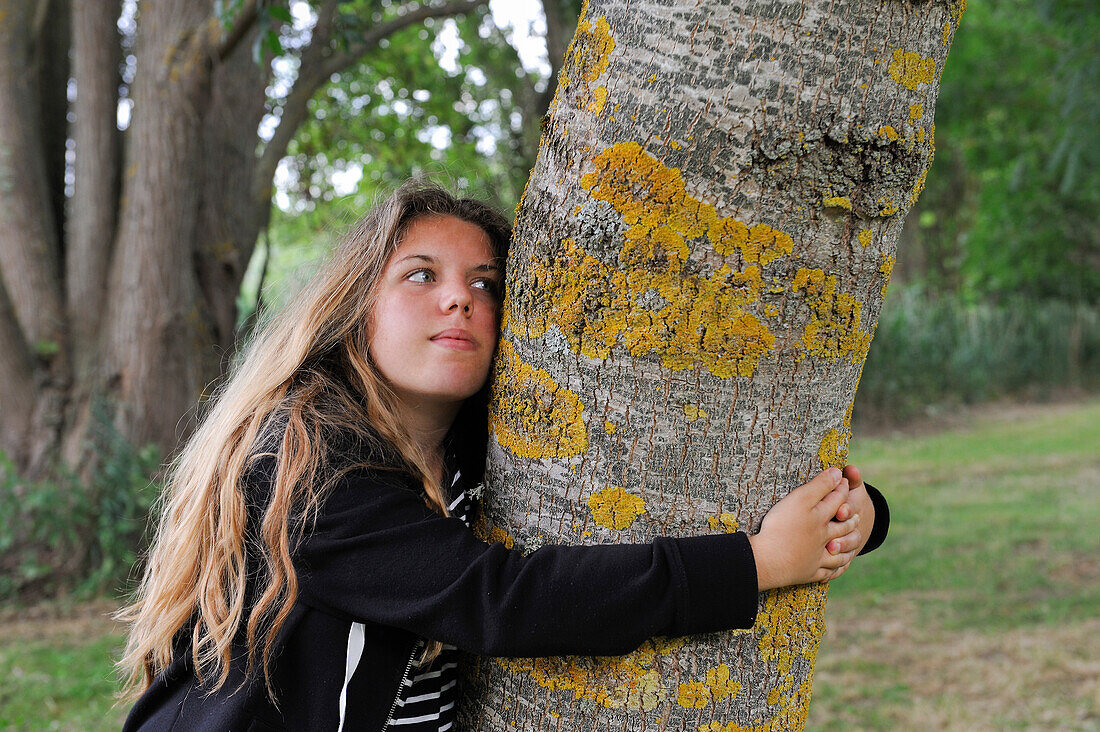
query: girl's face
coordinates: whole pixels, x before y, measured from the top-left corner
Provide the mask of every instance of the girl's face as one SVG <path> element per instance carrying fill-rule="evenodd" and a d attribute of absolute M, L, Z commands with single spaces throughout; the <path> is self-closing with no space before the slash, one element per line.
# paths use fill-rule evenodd
<path fill-rule="evenodd" d="M 495 260 L 488 235 L 479 227 L 454 217 L 430 215 L 418 218 L 409 225 L 402 242 L 388 260 L 379 283 L 370 337 L 370 353 L 375 364 L 407 407 L 454 407 L 478 391 L 486 381 L 498 338 L 501 264 Z"/>

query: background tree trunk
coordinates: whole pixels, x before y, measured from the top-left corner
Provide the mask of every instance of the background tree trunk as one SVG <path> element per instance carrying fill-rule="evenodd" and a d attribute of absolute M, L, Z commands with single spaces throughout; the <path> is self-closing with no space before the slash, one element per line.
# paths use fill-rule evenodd
<path fill-rule="evenodd" d="M 956 2 L 764 2 L 644 3 L 592 0 L 578 25 L 516 226 L 491 418 L 490 461 L 481 527 L 486 535 L 532 550 L 542 543 L 643 542 L 655 536 L 755 529 L 776 499 L 825 466 L 844 463 L 854 395 L 885 292 L 904 215 L 920 193 L 933 150 L 932 116 L 940 72 L 962 9 Z M 616 729 L 798 729 L 805 723 L 814 659 L 823 630 L 824 584 L 765 593 L 753 631 L 650 641 L 622 658 L 483 659 L 472 662 L 459 724 L 469 730 Z"/>

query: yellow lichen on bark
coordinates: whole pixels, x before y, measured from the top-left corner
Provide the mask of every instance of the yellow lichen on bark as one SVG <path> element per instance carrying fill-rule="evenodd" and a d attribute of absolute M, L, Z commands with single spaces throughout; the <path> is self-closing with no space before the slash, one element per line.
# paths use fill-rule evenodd
<path fill-rule="evenodd" d="M 967 0 L 957 0 L 952 10 L 952 15 L 957 27 L 967 7 Z"/>
<path fill-rule="evenodd" d="M 621 530 L 628 528 L 639 515 L 646 512 L 644 500 L 641 496 L 629 493 L 619 486 L 610 486 L 591 495 L 587 502 L 595 523 L 608 529 Z"/>
<path fill-rule="evenodd" d="M 715 251 L 724 255 L 740 250 L 745 261 L 764 265 L 793 251 L 793 240 L 786 233 L 762 223 L 749 228 L 746 224 L 731 217 L 720 216 L 712 205 L 698 200 L 686 192 L 685 184 L 679 169 L 667 167 L 647 152 L 636 141 L 616 144 L 602 151 L 594 160 L 597 170 L 581 177 L 581 184 L 595 199 L 609 202 L 631 228 L 626 237 L 631 246 L 624 246 L 621 257 L 623 265 L 640 264 L 662 255 L 680 264 L 688 256 L 688 240 L 706 237 Z"/>
<path fill-rule="evenodd" d="M 517 311 L 509 311 L 508 320 L 511 331 L 527 339 L 542 336 L 552 326 L 557 326 L 573 351 L 594 359 L 606 359 L 614 346 L 621 345 L 637 358 L 654 352 L 668 369 L 685 369 L 700 364 L 718 377 L 751 376 L 761 358 L 774 348 L 775 337 L 756 315 L 744 309 L 759 300 L 764 285 L 759 267 L 753 264 L 738 272 L 724 265 L 708 277 L 682 274 L 679 264 L 666 261 L 662 272 L 638 267 L 625 271 L 610 268 L 567 239 L 562 241 L 562 250 L 552 261 L 532 260 L 532 287 L 517 298 Z"/>
<path fill-rule="evenodd" d="M 851 211 L 852 207 L 851 200 L 847 197 L 836 196 L 832 197 L 825 197 L 822 201 L 822 205 L 827 208 L 839 208 Z"/>
<path fill-rule="evenodd" d="M 686 404 L 683 408 L 686 417 L 689 422 L 694 422 L 702 418 L 704 418 L 709 414 L 697 405 L 691 404 Z"/>
<path fill-rule="evenodd" d="M 588 105 L 587 109 L 592 112 L 598 114 L 602 111 L 606 102 L 608 92 L 606 86 L 599 86 L 594 89 L 592 93 L 592 100 Z"/>
<path fill-rule="evenodd" d="M 702 708 L 708 705 L 712 701 L 709 688 L 704 683 L 695 681 L 679 684 L 677 695 L 677 702 L 681 707 L 690 708 Z"/>
<path fill-rule="evenodd" d="M 909 116 L 910 120 L 916 120 L 920 119 L 923 115 L 923 105 L 918 103 L 910 105 L 909 110 Z"/>
<path fill-rule="evenodd" d="M 679 684 L 677 692 L 677 703 L 681 706 L 687 708 L 702 708 L 712 703 L 717 703 L 735 695 L 740 691 L 742 684 L 737 681 L 731 681 L 729 664 L 722 663 L 718 667 L 706 670 L 705 682 L 693 681 Z"/>
<path fill-rule="evenodd" d="M 500 543 L 509 549 L 513 549 L 515 545 L 515 538 L 503 528 L 490 525 L 484 511 L 484 505 L 479 502 L 476 508 L 471 527 L 476 536 L 487 543 Z"/>
<path fill-rule="evenodd" d="M 848 447 L 851 435 L 851 419 L 854 404 L 854 400 L 848 407 L 844 416 L 841 429 L 831 428 L 826 432 L 821 441 L 818 452 L 818 457 L 823 470 L 831 467 L 843 468 L 847 463 Z"/>
<path fill-rule="evenodd" d="M 634 143 L 622 143 L 604 151 L 595 159 L 597 170 L 582 177 L 582 185 L 595 199 L 609 202 L 629 226 L 618 257 L 620 267 L 611 267 L 584 251 L 575 241 L 567 238 L 553 258 L 532 259 L 531 287 L 517 297 L 516 310 L 508 312 L 508 326 L 521 337 L 536 338 L 556 325 L 573 351 L 595 359 L 606 359 L 617 344 L 635 357 L 657 354 L 666 368 L 683 369 L 698 365 L 723 378 L 752 375 L 759 361 L 775 346 L 775 337 L 749 306 L 759 301 L 764 288 L 761 267 L 794 251 L 791 236 L 764 223 L 750 227 L 730 217 L 720 217 L 713 207 L 688 195 L 678 169 L 666 167 Z M 706 238 L 720 255 L 739 251 L 747 265 L 740 271 L 725 264 L 709 275 L 682 272 L 689 250 L 688 241 Z"/>
<path fill-rule="evenodd" d="M 935 78 L 935 59 L 928 57 L 924 57 L 914 52 L 907 52 L 899 48 L 893 51 L 893 59 L 888 67 L 888 73 L 895 82 L 911 90 L 916 90 L 919 85 L 932 83 Z"/>
<path fill-rule="evenodd" d="M 766 224 L 757 224 L 749 229 L 747 242 L 742 246 L 742 257 L 749 262 L 757 262 L 763 266 L 779 258 L 790 254 L 793 250 L 793 241 L 789 235 Z"/>
<path fill-rule="evenodd" d="M 883 282 L 881 290 L 882 297 L 885 298 L 892 271 L 896 261 L 896 256 L 889 256 L 884 259 L 878 270 L 883 277 Z"/>
<path fill-rule="evenodd" d="M 833 361 L 847 357 L 852 364 L 860 363 L 865 358 L 872 337 L 859 324 L 863 304 L 849 294 L 837 291 L 837 279 L 835 275 L 826 276 L 822 270 L 800 268 L 793 279 L 791 289 L 793 293 L 805 292 L 806 301 L 811 311 L 811 320 L 805 327 L 799 345 L 805 353 Z"/>
<path fill-rule="evenodd" d="M 759 717 L 747 725 L 737 722 L 711 722 L 698 727 L 699 732 L 786 732 L 793 729 L 804 729 L 812 687 L 812 672 L 796 688 L 790 675 L 796 661 L 801 659 L 813 666 L 825 628 L 824 613 L 827 584 L 810 584 L 779 589 L 766 593 L 763 610 L 758 615 L 755 628 L 762 631 L 758 644 L 762 660 L 775 667 L 780 683 L 767 693 L 768 714 L 766 718 Z"/>
<path fill-rule="evenodd" d="M 488 543 L 502 543 L 507 549 L 513 549 L 515 544 L 514 538 L 504 529 L 496 526 L 492 526 L 489 532 Z"/>
<path fill-rule="evenodd" d="M 845 456 L 841 456 L 841 450 L 840 446 L 841 436 L 839 432 L 836 428 L 830 428 L 823 437 L 818 450 L 818 457 L 823 470 L 832 467 L 843 467 Z"/>
<path fill-rule="evenodd" d="M 723 512 L 716 516 L 707 517 L 708 526 L 713 530 L 721 529 L 725 533 L 735 533 L 740 528 L 735 513 Z"/>
<path fill-rule="evenodd" d="M 608 97 L 608 90 L 606 86 L 592 87 L 593 83 L 607 70 L 610 55 L 616 45 L 610 30 L 610 26 L 605 16 L 601 16 L 593 22 L 587 21 L 587 0 L 582 5 L 581 13 L 576 32 L 565 54 L 565 62 L 560 74 L 554 96 L 549 106 L 550 111 L 555 109 L 563 90 L 576 80 L 582 89 L 581 98 L 588 98 L 588 102 L 582 105 L 587 111 L 599 114 L 603 111 Z"/>
<path fill-rule="evenodd" d="M 593 22 L 589 22 L 583 15 L 578 24 L 572 45 L 572 61 L 573 67 L 585 81 L 591 83 L 607 70 L 610 53 L 615 49 L 615 42 L 610 32 L 610 26 L 605 16 L 601 16 Z"/>
<path fill-rule="evenodd" d="M 805 659 L 812 668 L 825 627 L 824 614 L 827 585 L 820 583 L 779 589 L 767 593 L 763 608 L 757 619 L 756 627 L 764 630 L 758 645 L 762 660 L 775 666 L 781 679 L 789 676 L 796 660 Z M 782 683 L 770 693 L 769 704 L 777 708 L 774 715 L 767 721 L 768 729 L 804 729 L 813 673 L 791 693 L 791 682 Z"/>
<path fill-rule="evenodd" d="M 496 361 L 497 369 L 492 388 L 490 415 L 490 428 L 498 443 L 520 457 L 533 458 L 564 458 L 583 453 L 587 448 L 587 432 L 582 416 L 584 408 L 575 393 L 557 384 L 547 372 L 532 366 L 521 359 L 507 340 L 501 340 Z"/>
<path fill-rule="evenodd" d="M 863 229 L 858 233 L 857 238 L 858 241 L 863 248 L 869 246 L 872 241 L 872 233 L 870 229 Z"/>
<path fill-rule="evenodd" d="M 649 711 L 655 708 L 668 697 L 657 663 L 658 658 L 668 655 L 686 644 L 686 638 L 670 639 L 658 637 L 646 641 L 629 655 L 610 657 L 553 657 L 497 660 L 501 665 L 512 673 L 527 673 L 539 685 L 549 689 L 571 691 L 575 699 L 586 699 L 608 708 Z"/>

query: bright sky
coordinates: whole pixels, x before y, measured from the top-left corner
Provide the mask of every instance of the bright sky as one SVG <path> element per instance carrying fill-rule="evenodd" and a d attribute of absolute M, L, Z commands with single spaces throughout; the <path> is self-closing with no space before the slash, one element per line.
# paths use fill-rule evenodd
<path fill-rule="evenodd" d="M 540 71 L 544 76 L 549 74 L 551 69 L 547 56 L 545 41 L 546 25 L 540 0 L 490 0 L 490 7 L 495 24 L 501 28 L 511 27 L 513 35 L 512 40 L 518 51 L 522 63 L 528 71 Z"/>

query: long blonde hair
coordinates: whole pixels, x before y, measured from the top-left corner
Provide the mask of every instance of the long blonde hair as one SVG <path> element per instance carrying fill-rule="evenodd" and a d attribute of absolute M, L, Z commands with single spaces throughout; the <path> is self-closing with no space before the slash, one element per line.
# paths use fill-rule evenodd
<path fill-rule="evenodd" d="M 501 214 L 479 201 L 456 198 L 432 184 L 410 180 L 367 214 L 344 240 L 295 301 L 260 330 L 215 398 L 198 428 L 169 467 L 155 537 L 135 599 L 116 616 L 130 625 L 127 643 L 118 665 L 123 681 L 122 697 L 135 698 L 172 662 L 174 636 L 189 626 L 195 675 L 213 692 L 228 680 L 234 638 L 245 629 L 250 676 L 259 657 L 268 694 L 274 698 L 269 665 L 276 635 L 291 611 L 299 589 L 291 557 L 298 530 L 316 518 L 327 489 L 354 464 L 330 465 L 331 435 L 343 435 L 371 447 L 372 463 L 408 471 L 422 482 L 427 504 L 442 515 L 449 514 L 438 476 L 404 426 L 392 392 L 368 355 L 376 282 L 411 222 L 422 216 L 453 216 L 483 228 L 503 266 L 510 235 L 509 223 Z M 246 540 L 247 513 L 242 477 L 261 457 L 274 458 L 275 470 L 256 544 Z M 246 566 L 250 561 L 263 570 L 264 584 L 247 600 Z M 440 644 L 432 640 L 420 662 L 426 662 L 438 655 Z"/>

